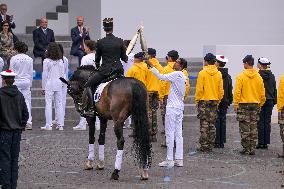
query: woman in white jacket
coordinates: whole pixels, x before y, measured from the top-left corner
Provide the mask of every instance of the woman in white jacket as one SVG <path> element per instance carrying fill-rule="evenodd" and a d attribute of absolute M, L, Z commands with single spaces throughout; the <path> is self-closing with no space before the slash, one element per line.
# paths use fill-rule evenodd
<path fill-rule="evenodd" d="M 46 58 L 43 62 L 42 84 L 43 94 L 44 96 L 45 94 L 45 104 L 46 102 L 45 109 L 46 123 L 44 127 L 41 127 L 42 130 L 52 130 L 52 100 L 54 96 L 55 106 L 55 107 L 58 117 L 58 124 L 57 129 L 62 130 L 63 130 L 64 122 L 62 102 L 62 92 L 63 84 L 60 80 L 59 78 L 61 77 L 65 78 L 64 71 L 64 64 L 62 58 L 62 54 L 60 49 L 58 45 L 54 42 L 53 42 L 48 45 Z"/>
<path fill-rule="evenodd" d="M 62 45 L 60 44 L 58 44 L 58 45 L 60 49 L 62 54 L 62 58 L 64 66 L 64 79 L 68 81 L 69 62 L 67 58 L 67 57 L 64 56 L 64 50 Z M 67 93 L 67 85 L 65 84 L 63 84 L 62 89 L 62 105 L 63 111 L 62 109 L 63 120 L 65 120 L 66 101 Z M 52 124 L 58 126 L 58 113 L 55 108 L 55 120 L 51 123 L 54 123 Z"/>

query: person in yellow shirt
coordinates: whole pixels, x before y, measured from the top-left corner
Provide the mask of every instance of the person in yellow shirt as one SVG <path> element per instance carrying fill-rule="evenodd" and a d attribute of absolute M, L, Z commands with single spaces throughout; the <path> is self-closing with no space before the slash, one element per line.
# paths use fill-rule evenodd
<path fill-rule="evenodd" d="M 183 69 L 182 71 L 186 77 L 187 78 L 186 87 L 185 95 L 184 100 L 185 102 L 188 98 L 188 97 L 190 89 L 190 84 L 189 75 L 186 69 Z M 185 59 L 180 58 L 179 60 L 182 59 L 183 62 L 186 62 L 186 64 L 187 64 L 187 62 Z M 188 66 L 186 65 L 186 67 Z"/>
<path fill-rule="evenodd" d="M 243 155 L 247 154 L 250 155 L 254 155 L 256 146 L 257 134 L 257 123 L 259 119 L 260 108 L 263 106 L 266 100 L 265 94 L 265 90 L 263 80 L 257 70 L 253 68 L 254 64 L 254 59 L 252 55 L 248 55 L 243 59 L 244 67 L 244 71 L 239 74 L 236 79 L 236 83 L 233 97 L 234 109 L 237 114 L 237 119 L 239 122 L 239 127 L 241 138 L 241 143 L 243 150 L 239 152 Z"/>
<path fill-rule="evenodd" d="M 141 52 L 134 54 L 134 63 L 127 72 L 126 75 L 126 77 L 132 77 L 140 81 L 146 86 L 146 79 L 148 71 L 148 69 L 147 64 L 143 61 L 144 57 L 143 53 Z"/>
<path fill-rule="evenodd" d="M 146 86 L 148 93 L 149 105 L 148 112 L 149 122 L 150 138 L 152 142 L 157 142 L 157 134 L 158 130 L 157 125 L 157 111 L 159 107 L 159 97 L 160 81 L 150 70 L 149 71 L 146 78 Z M 152 48 L 148 48 L 148 50 L 149 60 L 156 69 L 160 72 L 164 69 L 163 68 L 156 57 L 156 50 Z"/>
<path fill-rule="evenodd" d="M 277 101 L 278 117 L 278 121 L 280 128 L 280 135 L 282 140 L 283 146 L 283 150 L 282 155 L 279 155 L 279 157 L 284 158 L 284 75 L 282 76 L 281 76 L 279 85 L 278 90 Z"/>
<path fill-rule="evenodd" d="M 160 97 L 160 108 L 162 120 L 163 128 L 161 132 L 163 134 L 165 134 L 165 121 L 166 109 L 167 101 L 170 89 L 170 82 L 165 81 L 161 81 L 160 86 L 159 99 Z M 161 73 L 162 74 L 167 74 L 173 72 L 175 72 L 174 71 L 173 67 L 176 61 L 179 57 L 179 55 L 177 51 L 176 50 L 172 50 L 167 53 L 166 60 L 167 65 L 164 67 Z M 160 145 L 163 147 L 167 147 L 166 144 L 166 142 L 165 142 Z"/>
<path fill-rule="evenodd" d="M 217 117 L 217 111 L 218 105 L 224 95 L 223 84 L 222 76 L 215 65 L 216 59 L 215 55 L 208 53 L 204 58 L 204 66 L 203 70 L 199 72 L 197 80 L 196 89 L 195 100 L 197 105 L 198 113 L 197 118 L 200 119 L 200 131 L 201 133 L 199 141 L 200 145 L 199 151 L 204 152 L 211 152 L 214 146 L 216 133 L 215 129 L 215 125 Z"/>

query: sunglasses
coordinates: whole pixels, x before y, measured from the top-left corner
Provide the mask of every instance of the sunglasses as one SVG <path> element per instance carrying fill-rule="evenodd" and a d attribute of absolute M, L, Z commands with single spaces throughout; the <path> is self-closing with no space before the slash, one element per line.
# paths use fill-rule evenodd
<path fill-rule="evenodd" d="M 3 8 L 0 10 L 7 11 L 7 9 L 5 8 Z"/>
<path fill-rule="evenodd" d="M 3 25 L 3 27 L 9 27 L 9 25 Z"/>

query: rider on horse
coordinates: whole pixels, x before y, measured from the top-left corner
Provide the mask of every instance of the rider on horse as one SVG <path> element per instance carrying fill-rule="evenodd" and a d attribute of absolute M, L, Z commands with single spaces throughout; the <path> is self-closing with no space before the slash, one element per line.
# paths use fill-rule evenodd
<path fill-rule="evenodd" d="M 104 80 L 112 76 L 121 76 L 124 74 L 122 62 L 121 64 L 120 59 L 127 63 L 128 58 L 126 54 L 126 48 L 123 42 L 123 40 L 113 35 L 113 18 L 105 18 L 103 21 L 103 26 L 107 36 L 97 41 L 97 45 L 96 56 L 95 62 L 98 69 L 99 70 L 90 77 L 85 85 L 85 90 L 83 96 L 83 109 L 85 110 L 84 114 L 88 116 L 94 116 L 95 110 L 94 112 L 94 107 L 92 95 L 95 91 L 98 85 Z M 100 67 L 100 61 L 102 57 L 102 63 Z M 84 100 L 87 98 L 89 100 Z M 91 105 L 91 107 L 88 106 Z"/>

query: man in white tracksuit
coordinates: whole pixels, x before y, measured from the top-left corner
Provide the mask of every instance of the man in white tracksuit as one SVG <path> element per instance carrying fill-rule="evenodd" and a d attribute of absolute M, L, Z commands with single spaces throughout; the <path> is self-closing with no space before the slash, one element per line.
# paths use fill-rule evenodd
<path fill-rule="evenodd" d="M 17 74 L 15 78 L 15 84 L 20 92 L 23 94 L 28 110 L 29 114 L 29 118 L 27 122 L 26 129 L 31 131 L 32 127 L 32 123 L 31 106 L 31 89 L 33 78 L 33 59 L 27 55 L 25 54 L 28 50 L 28 49 L 27 45 L 23 42 L 16 42 L 13 48 L 17 51 L 17 55 L 13 56 L 10 61 L 10 70 L 11 70 Z"/>
<path fill-rule="evenodd" d="M 147 64 L 151 67 L 151 70 L 155 76 L 162 80 L 166 81 L 170 81 L 171 85 L 170 86 L 170 92 L 168 96 L 166 109 L 165 126 L 166 137 L 167 149 L 167 159 L 158 165 L 164 167 L 171 167 L 175 166 L 182 167 L 183 165 L 183 146 L 182 125 L 184 105 L 184 99 L 187 79 L 182 70 L 186 68 L 187 64 L 186 60 L 181 58 L 176 61 L 173 67 L 175 71 L 171 73 L 167 74 L 160 74 L 158 70 L 147 60 Z M 175 162 L 173 157 L 174 141 L 176 141 L 176 145 Z"/>
<path fill-rule="evenodd" d="M 81 66 L 87 65 L 91 65 L 95 67 L 96 67 L 95 62 L 95 55 L 96 57 L 95 51 L 96 45 L 95 41 L 90 40 L 86 40 L 84 44 L 84 48 L 87 55 L 83 56 L 81 60 Z M 82 117 L 80 117 L 80 121 L 78 125 L 74 127 L 73 126 L 73 130 L 86 130 L 86 125 L 87 123 L 86 118 Z M 96 127 L 98 131 L 99 129 L 99 119 L 100 118 L 96 117 Z"/>
<path fill-rule="evenodd" d="M 128 60 L 127 63 L 123 62 L 122 63 L 124 71 L 124 76 L 126 76 L 127 71 L 133 66 L 134 62 L 134 52 L 133 54 L 132 52 L 127 55 L 128 56 Z M 128 119 L 128 126 L 124 126 L 124 128 L 130 128 L 131 124 L 131 116 L 129 116 Z M 127 48 L 128 47 L 131 40 L 124 40 L 124 44 Z M 126 125 L 125 123 L 124 125 Z"/>

